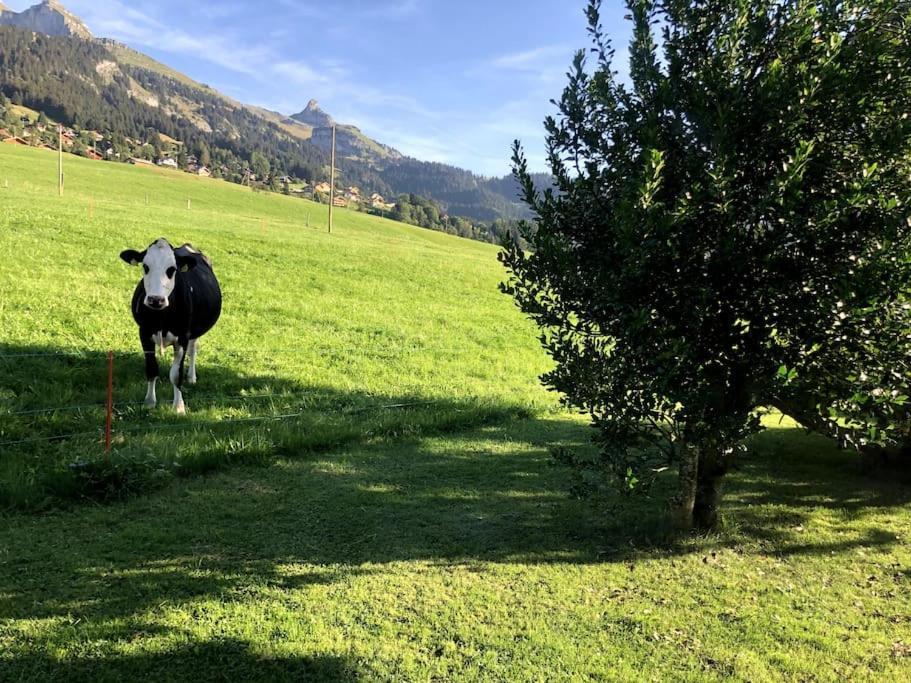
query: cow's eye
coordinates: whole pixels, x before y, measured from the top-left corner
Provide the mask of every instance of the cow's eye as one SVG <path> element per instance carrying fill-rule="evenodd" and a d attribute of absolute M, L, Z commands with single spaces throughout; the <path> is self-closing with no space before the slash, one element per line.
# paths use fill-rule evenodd
<path fill-rule="evenodd" d="M 174 267 L 170 267 L 166 270 L 166 274 L 169 279 L 171 279 L 175 276 L 176 272 L 176 268 Z"/>
<path fill-rule="evenodd" d="M 148 265 L 144 264 L 143 265 L 143 269 L 145 274 L 148 274 L 150 270 Z"/>

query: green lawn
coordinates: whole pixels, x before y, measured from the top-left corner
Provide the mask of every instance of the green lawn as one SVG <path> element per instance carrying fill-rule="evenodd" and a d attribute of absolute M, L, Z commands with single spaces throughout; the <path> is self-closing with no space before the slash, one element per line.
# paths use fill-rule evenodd
<path fill-rule="evenodd" d="M 727 484 L 725 530 L 711 536 L 673 540 L 661 535 L 661 504 L 644 499 L 626 513 L 567 498 L 567 473 L 552 465 L 547 446 L 587 447 L 587 428 L 578 421 L 552 417 L 476 429 L 454 435 L 345 447 L 330 454 L 281 460 L 269 467 L 238 467 L 210 477 L 182 481 L 157 494 L 120 503 L 37 516 L 9 516 L 0 535 L 0 680 L 238 680 L 479 680 L 502 681 L 598 680 L 899 681 L 911 676 L 911 516 L 908 487 L 860 477 L 855 460 L 791 429 L 775 429 L 761 438 Z"/>
<path fill-rule="evenodd" d="M 890 681 L 911 680 L 911 488 L 898 477 L 864 475 L 855 456 L 772 419 L 726 482 L 722 530 L 712 535 L 675 537 L 666 533 L 664 498 L 672 480 L 660 480 L 651 499 L 582 501 L 570 498 L 571 473 L 553 463 L 552 448 L 592 448 L 585 420 L 561 414 L 536 378 L 548 366 L 531 327 L 495 288 L 502 276 L 492 247 L 340 210 L 333 235 L 325 234 L 326 207 L 180 174 L 67 158 L 67 195 L 56 198 L 53 153 L 1 146 L 0 159 L 0 442 L 88 434 L 0 447 L 0 681 L 484 680 L 495 681 L 607 680 Z M 186 392 L 190 415 L 179 419 L 165 406 L 149 413 L 132 404 L 144 396 L 142 365 L 128 306 L 138 274 L 117 260 L 120 249 L 143 246 L 160 235 L 193 242 L 211 254 L 227 295 L 224 318 L 201 349 L 199 385 Z M 109 462 L 98 444 L 107 349 L 116 350 L 116 444 Z M 45 407 L 91 405 L 47 414 Z"/>
<path fill-rule="evenodd" d="M 52 152 L 0 146 L 0 391 L 0 442 L 28 441 L 2 448 L 11 452 L 0 461 L 0 505 L 35 508 L 91 491 L 97 493 L 215 467 L 224 463 L 405 434 L 439 432 L 550 409 L 555 401 L 535 380 L 548 365 L 531 326 L 496 288 L 502 277 L 495 247 L 344 210 L 337 211 L 333 234 L 326 233 L 327 206 L 183 174 L 66 157 L 66 197 L 56 197 L 56 157 Z M 175 418 L 168 406 L 170 387 L 160 387 L 161 407 L 150 415 L 134 404 L 145 396 L 142 355 L 128 305 L 140 273 L 117 258 L 123 248 L 143 248 L 159 236 L 193 243 L 212 257 L 226 299 L 222 319 L 201 344 L 198 385 L 187 390 L 188 418 Z M 115 390 L 118 436 L 111 466 L 74 472 L 68 466 L 77 459 L 99 463 L 98 431 L 103 422 L 106 350 L 116 351 Z M 296 419 L 279 422 L 225 423 L 296 414 Z M 86 435 L 57 441 L 29 441 L 73 433 Z M 79 353 L 50 359 L 38 353 Z M 130 482 L 110 468 L 130 470 Z M 64 406 L 64 411 L 20 413 Z M 420 404 L 400 409 L 377 406 Z"/>

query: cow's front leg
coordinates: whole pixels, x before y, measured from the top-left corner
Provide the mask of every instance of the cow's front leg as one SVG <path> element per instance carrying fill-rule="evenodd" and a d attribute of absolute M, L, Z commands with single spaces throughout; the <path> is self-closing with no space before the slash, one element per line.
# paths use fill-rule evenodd
<path fill-rule="evenodd" d="M 151 334 L 141 334 L 141 341 L 145 359 L 145 366 L 147 382 L 147 391 L 144 403 L 146 407 L 153 408 L 157 405 L 156 386 L 159 375 L 159 366 L 156 354 L 155 342 Z"/>
<path fill-rule="evenodd" d="M 186 353 L 186 342 L 183 340 L 178 340 L 174 346 L 174 357 L 170 372 L 170 379 L 174 389 L 173 408 L 177 414 L 185 414 L 186 410 L 181 390 L 184 372 L 183 366 Z"/>
<path fill-rule="evenodd" d="M 189 367 L 188 367 L 186 380 L 188 384 L 195 385 L 197 381 L 196 367 L 196 363 L 198 339 L 193 339 L 188 342 L 188 355 Z"/>

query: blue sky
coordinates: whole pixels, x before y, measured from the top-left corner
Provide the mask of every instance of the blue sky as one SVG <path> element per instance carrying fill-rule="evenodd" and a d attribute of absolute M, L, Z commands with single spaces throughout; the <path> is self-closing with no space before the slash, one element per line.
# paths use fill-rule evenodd
<path fill-rule="evenodd" d="M 549 100 L 560 95 L 574 50 L 588 45 L 582 0 L 247 0 L 203 1 L 181 0 L 62 0 L 65 6 L 84 20 L 95 35 L 118 39 L 240 100 L 290 114 L 302 109 L 312 97 L 338 121 L 357 125 L 370 136 L 416 158 L 453 164 L 488 176 L 509 172 L 509 146 L 516 136 L 524 141 L 534 170 L 544 170 L 542 119 L 554 110 Z M 603 22 L 624 49 L 628 40 L 620 0 L 605 0 Z M 13 10 L 21 10 L 38 0 L 4 0 Z"/>

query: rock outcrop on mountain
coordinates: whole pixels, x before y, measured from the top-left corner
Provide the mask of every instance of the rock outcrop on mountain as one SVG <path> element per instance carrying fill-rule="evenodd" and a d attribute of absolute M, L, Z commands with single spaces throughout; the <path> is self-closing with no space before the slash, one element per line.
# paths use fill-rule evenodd
<path fill-rule="evenodd" d="M 292 120 L 310 127 L 312 131 L 310 142 L 326 152 L 331 148 L 331 128 L 336 125 L 336 144 L 337 154 L 342 158 L 367 162 L 373 164 L 381 164 L 402 159 L 403 155 L 398 150 L 371 139 L 355 126 L 336 123 L 334 119 L 319 107 L 317 100 L 311 99 L 304 110 L 291 116 Z"/>
<path fill-rule="evenodd" d="M 304 110 L 291 116 L 291 118 L 306 124 L 314 128 L 327 127 L 331 127 L 335 123 L 331 116 L 330 116 L 319 107 L 317 100 L 311 99 Z"/>
<path fill-rule="evenodd" d="M 84 39 L 92 39 L 92 34 L 83 22 L 55 0 L 45 0 L 20 13 L 14 12 L 0 2 L 0 25 L 9 25 L 39 33 L 54 36 L 78 37 Z"/>

